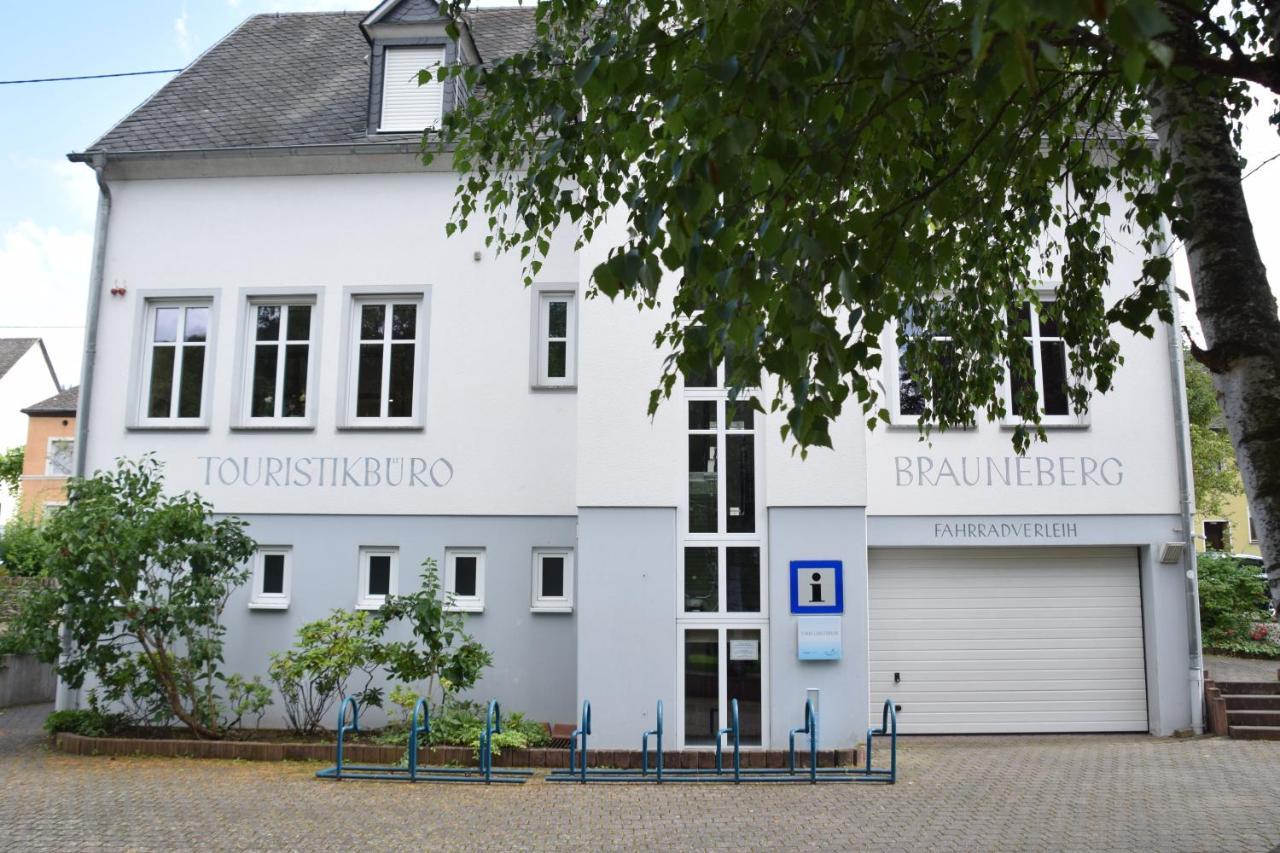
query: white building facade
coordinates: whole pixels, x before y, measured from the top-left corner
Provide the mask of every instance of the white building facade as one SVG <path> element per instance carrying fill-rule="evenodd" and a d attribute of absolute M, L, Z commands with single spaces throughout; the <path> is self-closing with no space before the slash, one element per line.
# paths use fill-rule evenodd
<path fill-rule="evenodd" d="M 919 442 L 905 388 L 894 427 L 868 432 L 857 415 L 833 426 L 834 449 L 799 458 L 780 438 L 777 421 L 731 403 L 716 376 L 689 378 L 651 420 L 645 409 L 664 356 L 651 345 L 661 315 L 582 295 L 608 236 L 576 253 L 566 231 L 530 289 L 523 286 L 519 259 L 486 251 L 482 232 L 444 237 L 457 175 L 417 161 L 418 132 L 466 94 L 443 86 L 403 89 L 400 71 L 434 61 L 488 61 L 526 45 L 533 25 L 529 9 L 476 9 L 460 45 L 448 40 L 431 2 L 403 0 L 367 14 L 254 16 L 83 153 L 103 185 L 80 422 L 81 470 L 108 469 L 117 457 L 156 453 L 172 490 L 191 489 L 248 523 L 261 548 L 251 581 L 228 604 L 227 671 L 265 675 L 269 652 L 289 646 L 299 626 L 336 608 L 376 607 L 387 596 L 416 589 L 423 559 L 433 558 L 469 629 L 495 655 L 475 693 L 542 720 L 570 722 L 589 698 L 601 747 L 633 747 L 662 699 L 678 745 L 712 745 L 733 698 L 742 708 L 742 743 L 778 747 L 800 719 L 807 690 L 819 690 L 825 747 L 857 742 L 886 696 L 895 699 L 903 732 L 1173 731 L 1194 726 L 1198 654 L 1188 603 L 1182 494 L 1179 385 L 1169 327 L 1150 340 L 1126 337 L 1115 391 L 1096 399 L 1086 419 L 1064 413 L 1024 458 L 1013 455 L 1008 425 L 992 424 Z M 1034 326 L 1044 400 L 1053 405 L 1057 342 L 1048 323 Z M 332 70 L 322 85 L 295 73 L 301 55 Z"/>

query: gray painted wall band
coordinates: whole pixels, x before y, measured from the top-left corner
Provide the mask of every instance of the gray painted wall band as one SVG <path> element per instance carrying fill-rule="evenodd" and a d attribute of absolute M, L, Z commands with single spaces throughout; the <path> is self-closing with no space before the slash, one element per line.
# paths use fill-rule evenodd
<path fill-rule="evenodd" d="M 245 515 L 250 535 L 263 545 L 292 546 L 291 604 L 287 610 L 250 610 L 248 585 L 233 593 L 226 608 L 226 671 L 266 677 L 270 652 L 290 647 L 301 624 L 324 617 L 333 609 L 351 610 L 355 606 L 358 581 L 358 549 L 362 546 L 399 546 L 398 589 L 403 594 L 419 588 L 420 562 L 430 555 L 443 567 L 445 547 L 485 547 L 485 612 L 466 615 L 466 628 L 493 653 L 494 662 L 470 696 L 480 701 L 498 697 L 506 711 L 523 711 L 533 720 L 566 722 L 575 718 L 576 614 L 531 613 L 533 548 L 575 546 L 575 519 L 571 517 L 501 517 L 289 516 Z M 283 725 L 283 717 L 278 708 L 264 719 L 264 725 Z M 371 711 L 369 725 L 381 725 L 384 715 Z M 407 630 L 400 630 L 392 639 L 410 639 Z"/>

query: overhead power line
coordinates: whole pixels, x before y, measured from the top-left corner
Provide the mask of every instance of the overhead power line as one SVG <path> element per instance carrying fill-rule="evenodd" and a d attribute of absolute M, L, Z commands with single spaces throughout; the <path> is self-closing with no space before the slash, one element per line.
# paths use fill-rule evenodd
<path fill-rule="evenodd" d="M 164 69 L 88 75 L 53 77 L 10 80 L 0 80 L 0 85 L 71 81 L 137 76 L 180 72 L 182 68 Z"/>

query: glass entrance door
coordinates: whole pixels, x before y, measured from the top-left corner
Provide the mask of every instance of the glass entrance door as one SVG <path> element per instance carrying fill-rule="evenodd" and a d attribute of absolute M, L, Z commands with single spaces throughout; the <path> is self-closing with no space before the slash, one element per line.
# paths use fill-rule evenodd
<path fill-rule="evenodd" d="M 684 629 L 682 650 L 683 678 L 683 736 L 686 747 L 714 747 L 718 729 L 729 726 L 731 701 L 737 698 L 739 709 L 739 737 L 741 746 L 762 746 L 765 727 L 763 657 L 765 645 L 762 628 L 705 627 Z"/>

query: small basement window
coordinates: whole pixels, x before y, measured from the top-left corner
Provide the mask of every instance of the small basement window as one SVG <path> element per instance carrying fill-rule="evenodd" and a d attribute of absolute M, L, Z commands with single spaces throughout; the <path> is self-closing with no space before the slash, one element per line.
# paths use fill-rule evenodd
<path fill-rule="evenodd" d="M 381 116 L 379 132 L 421 132 L 427 128 L 440 128 L 443 109 L 443 84 L 434 79 L 435 70 L 444 63 L 444 50 L 440 47 L 387 47 L 384 53 L 384 66 Z M 428 70 L 434 78 L 419 86 L 419 73 Z"/>
<path fill-rule="evenodd" d="M 573 553 L 571 549 L 547 549 L 534 550 L 532 586 L 532 603 L 531 610 L 536 612 L 563 613 L 572 612 L 573 566 Z"/>
<path fill-rule="evenodd" d="M 252 581 L 253 585 L 249 605 L 252 609 L 288 609 L 290 601 L 291 571 L 291 549 L 287 547 L 272 547 L 260 547 L 255 557 Z"/>
<path fill-rule="evenodd" d="M 360 549 L 359 582 L 356 608 L 370 610 L 380 608 L 387 599 L 397 593 L 398 549 L 387 547 L 365 547 Z"/>
<path fill-rule="evenodd" d="M 445 590 L 449 598 L 449 609 L 464 612 L 484 612 L 484 550 L 477 548 L 453 548 L 446 550 L 445 567 Z"/>

